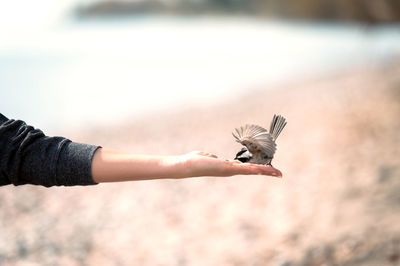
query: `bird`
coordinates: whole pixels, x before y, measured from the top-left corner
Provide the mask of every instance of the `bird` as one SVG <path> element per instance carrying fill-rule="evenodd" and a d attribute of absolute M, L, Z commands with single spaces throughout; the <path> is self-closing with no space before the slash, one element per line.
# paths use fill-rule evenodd
<path fill-rule="evenodd" d="M 280 134 L 287 123 L 285 118 L 283 116 L 275 114 L 271 122 L 269 132 L 264 128 L 260 126 L 252 124 L 247 124 L 239 128 L 235 128 L 236 133 L 231 133 L 236 140 L 238 142 L 244 146 L 236 155 L 234 159 L 239 161 L 243 163 L 251 163 L 265 165 L 271 165 L 272 160 L 276 151 L 276 140 Z"/>

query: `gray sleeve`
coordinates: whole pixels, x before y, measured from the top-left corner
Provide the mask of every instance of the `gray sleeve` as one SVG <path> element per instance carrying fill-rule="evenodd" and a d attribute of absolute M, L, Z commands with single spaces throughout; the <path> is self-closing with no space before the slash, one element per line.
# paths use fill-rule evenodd
<path fill-rule="evenodd" d="M 15 185 L 30 184 L 46 186 L 47 187 L 56 186 L 92 185 L 96 184 L 93 180 L 91 174 L 91 163 L 95 152 L 100 146 L 77 143 L 62 137 L 48 137 L 40 130 L 27 125 L 23 121 L 10 119 L 0 114 L 0 185 L 14 184 Z"/>

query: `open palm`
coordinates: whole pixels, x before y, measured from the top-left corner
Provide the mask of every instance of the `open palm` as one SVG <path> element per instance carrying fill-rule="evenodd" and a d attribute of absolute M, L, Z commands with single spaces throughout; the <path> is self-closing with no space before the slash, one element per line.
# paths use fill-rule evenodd
<path fill-rule="evenodd" d="M 271 176 L 282 177 L 282 173 L 277 169 L 270 166 L 246 163 L 242 163 L 239 161 L 234 160 L 230 161 L 218 158 L 217 156 L 209 153 L 198 151 L 194 151 L 183 155 L 182 160 L 189 171 L 189 175 L 194 177 L 197 176 L 220 176 L 247 175 L 267 175 Z"/>

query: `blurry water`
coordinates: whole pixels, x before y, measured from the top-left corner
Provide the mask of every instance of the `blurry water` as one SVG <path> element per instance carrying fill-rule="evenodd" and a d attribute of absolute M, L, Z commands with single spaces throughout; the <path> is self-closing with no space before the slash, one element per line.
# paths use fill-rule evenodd
<path fill-rule="evenodd" d="M 247 18 L 188 18 L 143 17 L 127 20 L 65 21 L 51 27 L 23 31 L 18 34 L 8 31 L 0 37 L 0 84 L 1 94 L 0 109 L 6 116 L 23 119 L 36 126 L 48 130 L 105 124 L 113 120 L 122 120 L 165 109 L 201 105 L 225 100 L 250 89 L 258 89 L 274 82 L 284 81 L 363 63 L 382 61 L 400 54 L 400 32 L 397 26 L 370 28 L 358 25 L 300 24 L 296 23 L 264 21 Z"/>

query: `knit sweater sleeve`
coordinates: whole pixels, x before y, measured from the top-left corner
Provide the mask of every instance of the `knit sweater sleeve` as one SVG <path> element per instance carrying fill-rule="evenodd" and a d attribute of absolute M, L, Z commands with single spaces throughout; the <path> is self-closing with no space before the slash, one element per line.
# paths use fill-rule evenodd
<path fill-rule="evenodd" d="M 0 185 L 12 184 L 17 185 L 30 184 L 46 186 L 46 187 L 57 186 L 92 185 L 96 184 L 93 180 L 91 174 L 91 163 L 95 152 L 100 146 L 77 143 L 62 137 L 48 137 L 40 130 L 27 125 L 24 121 L 18 120 L 8 119 L 0 113 Z"/>

